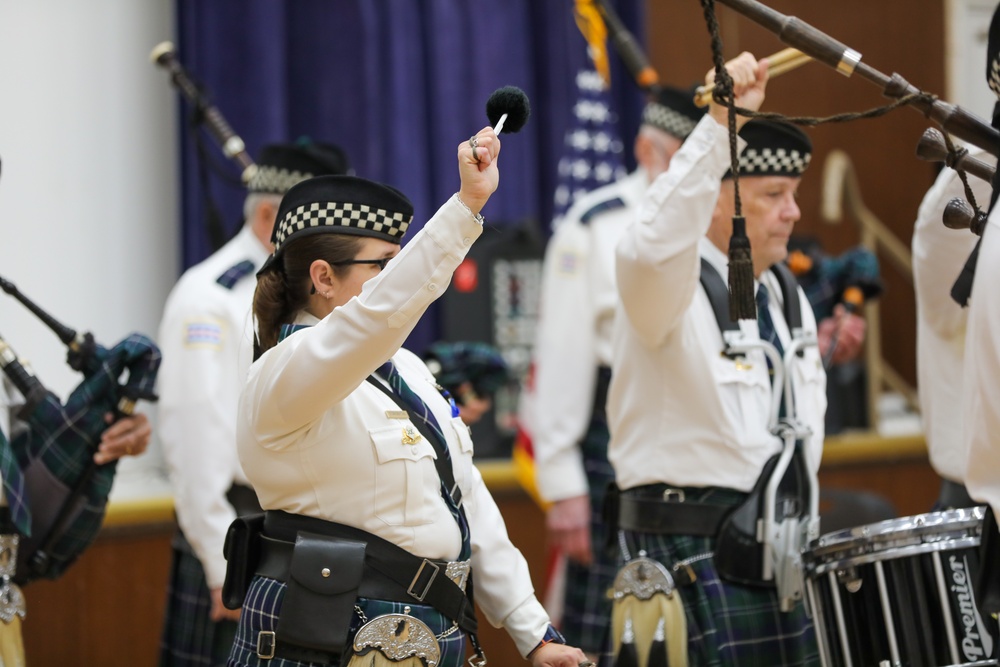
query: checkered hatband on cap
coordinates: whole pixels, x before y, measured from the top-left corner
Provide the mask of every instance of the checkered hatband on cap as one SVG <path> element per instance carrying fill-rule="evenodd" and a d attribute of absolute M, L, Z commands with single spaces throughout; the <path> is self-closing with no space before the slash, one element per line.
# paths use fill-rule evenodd
<path fill-rule="evenodd" d="M 641 120 L 642 124 L 657 128 L 682 140 L 686 138 L 693 130 L 705 113 L 705 109 L 698 108 L 693 102 L 694 90 L 687 91 L 671 87 L 667 87 L 659 90 L 644 108 Z"/>
<path fill-rule="evenodd" d="M 812 157 L 809 153 L 802 154 L 799 150 L 780 148 L 775 149 L 767 148 L 759 149 L 747 148 L 740 156 L 740 173 L 747 176 L 760 175 L 778 175 L 801 176 L 807 167 Z"/>
<path fill-rule="evenodd" d="M 303 181 L 290 188 L 281 201 L 271 239 L 275 249 L 258 273 L 263 273 L 276 266 L 288 244 L 298 238 L 319 233 L 335 233 L 378 238 L 399 245 L 413 216 L 413 205 L 402 193 L 389 186 L 354 176 L 321 176 Z"/>
<path fill-rule="evenodd" d="M 315 176 L 315 174 L 294 170 L 290 171 L 282 168 L 263 165 L 258 165 L 248 184 L 248 189 L 252 192 L 283 194 L 294 185 L 302 181 Z"/>
<path fill-rule="evenodd" d="M 738 135 L 747 143 L 739 158 L 739 176 L 776 176 L 801 177 L 808 166 L 812 156 L 812 145 L 808 136 L 800 128 L 785 122 L 755 119 L 746 123 Z M 724 178 L 730 178 L 732 173 L 728 171 Z"/>
<path fill-rule="evenodd" d="M 334 175 L 342 175 L 350 173 L 350 163 L 345 152 L 334 144 L 315 142 L 306 138 L 302 138 L 292 144 L 276 144 L 265 146 L 258 157 L 256 168 L 247 185 L 249 193 L 258 193 L 284 195 L 290 188 L 300 182 L 317 176 Z"/>
<path fill-rule="evenodd" d="M 275 237 L 275 253 L 290 238 L 297 232 L 310 228 L 325 227 L 338 227 L 354 229 L 362 233 L 367 232 L 374 236 L 386 236 L 397 242 L 401 239 L 412 219 L 412 215 L 407 216 L 400 212 L 394 212 L 364 204 L 358 204 L 350 202 L 314 202 L 299 206 L 287 212 L 278 222 Z"/>

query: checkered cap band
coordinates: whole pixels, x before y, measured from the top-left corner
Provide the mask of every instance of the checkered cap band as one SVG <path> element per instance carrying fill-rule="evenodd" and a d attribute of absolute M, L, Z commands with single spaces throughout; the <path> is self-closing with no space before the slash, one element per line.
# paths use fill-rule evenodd
<path fill-rule="evenodd" d="M 757 149 L 748 147 L 741 153 L 739 165 L 740 175 L 753 176 L 769 175 L 790 176 L 796 177 L 801 176 L 807 167 L 812 157 L 811 153 L 803 153 L 797 150 L 781 148 L 767 148 Z"/>
<path fill-rule="evenodd" d="M 670 134 L 680 139 L 684 139 L 692 132 L 696 125 L 696 121 L 674 110 L 652 101 L 645 106 L 642 117 L 642 123 L 650 125 Z"/>
<path fill-rule="evenodd" d="M 990 63 L 988 79 L 988 84 L 991 90 L 1000 98 L 1000 58 L 994 58 Z"/>
<path fill-rule="evenodd" d="M 349 202 L 314 202 L 297 207 L 290 211 L 279 221 L 275 236 L 275 253 L 296 233 L 307 228 L 330 227 L 344 227 L 363 230 L 371 235 L 385 236 L 397 240 L 402 238 L 412 218 L 399 212 L 392 212 L 369 205 Z"/>
<path fill-rule="evenodd" d="M 268 193 L 282 195 L 294 185 L 304 180 L 314 177 L 312 173 L 286 169 L 272 166 L 258 165 L 248 184 L 249 192 Z"/>

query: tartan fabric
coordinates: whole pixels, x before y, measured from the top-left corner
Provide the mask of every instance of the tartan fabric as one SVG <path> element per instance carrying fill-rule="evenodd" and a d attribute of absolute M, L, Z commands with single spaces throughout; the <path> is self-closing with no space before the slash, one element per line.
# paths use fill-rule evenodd
<path fill-rule="evenodd" d="M 451 466 L 451 456 L 447 442 L 437 421 L 430 409 L 423 401 L 406 383 L 390 359 L 378 371 L 387 381 L 394 394 L 398 397 L 420 418 L 424 421 L 438 439 L 439 445 L 435 447 L 439 454 L 444 456 L 445 465 Z M 442 479 L 441 484 L 442 497 L 459 526 L 462 538 L 462 547 L 458 560 L 468 560 L 471 556 L 471 543 L 469 526 L 463 510 L 454 500 L 450 491 Z"/>
<path fill-rule="evenodd" d="M 607 421 L 603 414 L 594 414 L 581 446 L 591 503 L 591 548 L 594 560 L 590 566 L 583 566 L 569 559 L 566 568 L 566 589 L 564 595 L 564 606 L 560 628 L 568 644 L 593 654 L 600 652 L 610 626 L 611 604 L 607 594 L 613 583 L 617 570 L 617 563 L 606 547 L 607 529 L 602 517 L 602 512 L 605 490 L 615 475 L 607 457 L 609 434 Z"/>
<path fill-rule="evenodd" d="M 814 628 L 801 603 L 788 613 L 780 612 L 775 588 L 758 588 L 736 585 L 719 579 L 712 557 L 690 563 L 696 577 L 695 582 L 680 589 L 688 627 L 689 666 L 694 667 L 802 667 L 820 665 Z M 714 552 L 715 538 L 648 534 L 626 531 L 625 538 L 629 552 L 634 555 L 643 550 L 650 557 L 670 568 L 677 562 Z M 713 503 L 737 502 L 742 495 L 732 491 L 716 489 L 688 489 L 688 498 Z M 601 662 L 602 667 L 612 664 L 607 646 Z"/>
<path fill-rule="evenodd" d="M 11 444 L 22 469 L 37 458 L 53 476 L 70 488 L 90 474 L 83 490 L 84 507 L 82 513 L 67 527 L 50 552 L 51 567 L 45 576 L 54 578 L 63 572 L 95 538 L 101 526 L 117 463 L 94 466 L 92 457 L 100 442 L 101 435 L 108 427 L 104 418 L 107 413 L 114 413 L 122 398 L 133 400 L 154 397 L 153 389 L 161 357 L 159 350 L 151 340 L 140 334 L 132 334 L 109 350 L 99 345 L 94 346 L 91 353 L 78 358 L 85 378 L 63 404 L 50 392 L 26 418 L 29 428 L 21 431 Z M 127 369 L 129 377 L 124 384 L 119 384 L 119 378 Z"/>
<path fill-rule="evenodd" d="M 276 631 L 286 584 L 263 577 L 255 577 L 251 584 L 241 615 L 239 627 L 227 665 L 233 667 L 321 667 L 322 663 L 292 661 L 278 658 L 267 661 L 258 660 L 256 653 L 256 639 L 259 631 Z M 409 614 L 425 623 L 436 636 L 452 628 L 452 622 L 431 607 L 417 604 L 407 604 L 359 598 L 357 604 L 368 620 L 385 613 L 403 613 L 406 606 L 410 608 Z M 446 637 L 438 640 L 441 651 L 440 667 L 461 667 L 465 654 L 465 634 L 459 629 Z M 364 622 L 357 613 L 352 622 L 348 643 L 352 643 L 355 635 Z M 339 663 L 346 664 L 348 656 Z"/>
<path fill-rule="evenodd" d="M 436 380 L 454 395 L 460 385 L 469 381 L 476 392 L 483 396 L 491 396 L 508 381 L 509 374 L 507 365 L 500 351 L 494 346 L 480 342 L 442 342 L 432 344 L 424 356 L 429 365 L 432 360 L 436 360 L 441 368 L 434 372 Z"/>
<path fill-rule="evenodd" d="M 760 284 L 756 295 L 757 315 L 759 332 L 761 340 L 769 342 L 777 349 L 779 356 L 783 357 L 784 353 L 783 346 L 777 334 L 769 309 L 769 290 L 764 284 Z M 768 365 L 770 369 L 771 363 L 768 357 Z"/>
<path fill-rule="evenodd" d="M 231 650 L 237 627 L 236 622 L 228 620 L 217 622 L 210 621 L 211 598 L 201 563 L 194 555 L 181 549 L 174 549 L 163 632 L 161 640 L 159 667 L 183 667 L 206 666 L 217 667 L 225 664 Z"/>
<path fill-rule="evenodd" d="M 11 444 L 4 434 L 0 430 L 0 476 L 2 480 L 4 493 L 10 512 L 11 518 L 17 530 L 23 535 L 31 536 L 30 513 L 27 507 L 22 470 L 17 460 Z"/>
<path fill-rule="evenodd" d="M 845 290 L 851 286 L 860 287 L 866 299 L 875 297 L 882 291 L 878 259 L 872 252 L 862 247 L 857 247 L 835 257 L 825 255 L 816 248 L 807 248 L 802 251 L 810 260 L 811 268 L 796 277 L 808 300 L 818 321 L 833 315 L 834 307 L 842 301 Z"/>

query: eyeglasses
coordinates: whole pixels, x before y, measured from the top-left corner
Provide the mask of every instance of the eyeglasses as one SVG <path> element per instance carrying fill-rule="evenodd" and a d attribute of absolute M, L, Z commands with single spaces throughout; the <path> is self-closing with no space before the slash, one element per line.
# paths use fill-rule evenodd
<path fill-rule="evenodd" d="M 331 263 L 334 266 L 339 266 L 357 264 L 370 264 L 377 265 L 380 271 L 384 269 L 387 264 L 392 258 L 388 257 L 389 258 L 373 259 L 357 259 L 340 261 Z"/>

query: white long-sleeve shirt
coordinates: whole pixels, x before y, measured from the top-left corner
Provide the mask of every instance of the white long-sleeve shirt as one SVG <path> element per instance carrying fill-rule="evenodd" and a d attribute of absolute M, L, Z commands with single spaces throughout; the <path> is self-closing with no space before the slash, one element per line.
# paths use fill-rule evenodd
<path fill-rule="evenodd" d="M 726 281 L 728 273 L 726 256 L 705 238 L 720 190 L 721 178 L 729 166 L 727 130 L 706 116 L 673 157 L 669 169 L 652 183 L 639 209 L 637 219 L 624 234 L 617 250 L 617 278 L 623 316 L 616 318 L 613 371 L 608 407 L 612 438 L 609 453 L 620 489 L 655 483 L 683 486 L 720 486 L 749 492 L 767 460 L 781 449 L 781 441 L 769 433 L 770 383 L 765 359 L 759 350 L 753 350 L 742 364 L 723 356 L 723 340 L 708 298 L 699 281 L 701 256 L 706 258 Z M 800 419 L 813 430 L 805 445 L 807 464 L 814 470 L 818 469 L 824 435 L 825 375 L 817 348 L 811 347 L 792 363 L 793 390 Z M 771 295 L 770 310 L 778 336 L 787 350 L 791 337 L 782 313 L 781 288 L 769 271 L 760 276 Z M 816 332 L 816 323 L 804 294 L 798 290 L 805 332 Z M 760 339 L 755 321 L 740 321 L 743 337 Z"/>
<path fill-rule="evenodd" d="M 422 557 L 456 561 L 462 544 L 457 524 L 441 496 L 433 446 L 424 439 L 408 444 L 403 430 L 413 428 L 408 419 L 398 417 L 399 406 L 365 379 L 391 357 L 404 380 L 432 411 L 445 436 L 471 531 L 473 575 L 478 606 L 492 625 L 506 629 L 524 656 L 542 639 L 550 620 L 534 594 L 525 559 L 508 538 L 501 514 L 473 463 L 473 447 L 468 428 L 451 411 L 424 363 L 400 346 L 428 306 L 446 290 L 454 271 L 483 229 L 455 199 L 448 201 L 380 274 L 365 283 L 362 293 L 321 320 L 300 312 L 296 323 L 313 325 L 288 336 L 252 365 L 240 402 L 237 439 L 240 459 L 264 509 L 277 510 L 338 522 L 368 531 Z"/>
<path fill-rule="evenodd" d="M 586 434 L 594 400 L 598 366 L 610 366 L 612 359 L 612 324 L 618 300 L 614 270 L 615 249 L 622 233 L 631 222 L 648 182 L 646 170 L 640 169 L 623 179 L 590 192 L 574 204 L 557 227 L 546 249 L 541 290 L 541 302 L 534 353 L 534 392 L 527 400 L 533 401 L 531 431 L 539 493 L 547 500 L 554 501 L 588 494 L 588 484 L 579 444 Z"/>
<path fill-rule="evenodd" d="M 968 312 L 952 299 L 950 293 L 954 281 L 975 245 L 976 237 L 966 230 L 950 230 L 942 222 L 943 209 L 953 197 L 965 198 L 964 188 L 956 171 L 945 168 L 925 195 L 918 211 L 912 241 L 914 283 L 917 307 L 917 365 L 919 394 L 922 420 L 931 463 L 940 476 L 961 484 L 965 475 L 966 451 L 961 436 L 963 415 L 962 398 L 964 361 Z M 987 181 L 970 176 L 969 183 L 980 206 L 988 206 L 991 188 Z M 970 147 L 970 156 L 996 164 L 996 159 L 978 148 Z"/>
<path fill-rule="evenodd" d="M 234 482 L 248 484 L 236 453 L 236 413 L 239 394 L 252 359 L 251 305 L 256 283 L 255 274 L 268 255 L 268 251 L 245 225 L 231 241 L 205 260 L 184 273 L 169 295 L 157 339 L 164 357 L 158 374 L 159 410 L 158 435 L 162 443 L 172 485 L 178 523 L 202 565 L 209 588 L 221 587 L 227 570 L 222 548 L 227 530 L 236 515 L 225 494 Z M 219 278 L 231 268 L 248 259 L 252 264 L 235 283 Z"/>
<path fill-rule="evenodd" d="M 969 306 L 965 352 L 963 402 L 965 407 L 963 415 L 964 420 L 963 440 L 967 448 L 967 459 L 965 478 L 966 488 L 973 499 L 990 504 L 995 514 L 1000 517 L 1000 302 L 995 291 L 1000 283 L 1000 207 L 994 207 L 983 235 Z"/>

